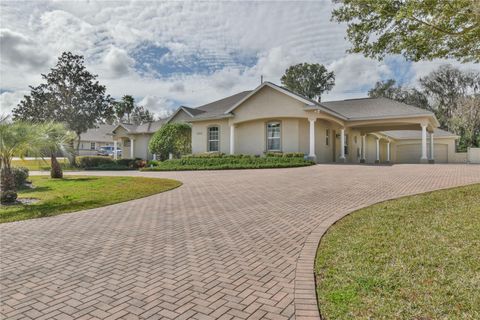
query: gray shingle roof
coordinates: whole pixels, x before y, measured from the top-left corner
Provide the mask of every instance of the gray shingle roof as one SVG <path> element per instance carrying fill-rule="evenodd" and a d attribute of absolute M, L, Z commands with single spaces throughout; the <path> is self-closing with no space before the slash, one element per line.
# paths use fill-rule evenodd
<path fill-rule="evenodd" d="M 206 112 L 197 108 L 192 108 L 184 106 L 180 107 L 184 109 L 188 112 L 194 116 L 198 115 L 199 114 Z"/>
<path fill-rule="evenodd" d="M 228 110 L 233 106 L 240 101 L 252 91 L 244 91 L 233 95 L 210 103 L 200 106 L 194 109 L 203 111 L 203 112 L 195 116 L 195 119 L 206 119 L 211 118 L 224 117 L 229 116 L 224 113 Z"/>
<path fill-rule="evenodd" d="M 394 139 L 404 140 L 405 139 L 421 139 L 421 131 L 419 130 L 392 130 L 394 131 L 389 131 L 381 132 L 384 134 Z M 449 137 L 458 137 L 455 134 L 441 129 L 436 128 L 435 130 L 434 128 L 434 139 L 436 138 Z"/>
<path fill-rule="evenodd" d="M 109 142 L 113 142 L 112 131 L 116 126 L 117 125 L 99 124 L 98 124 L 96 128 L 91 129 L 87 130 L 87 132 L 81 134 L 81 140 L 84 141 Z"/>
<path fill-rule="evenodd" d="M 321 102 L 322 105 L 344 116 L 350 120 L 371 119 L 389 117 L 425 115 L 434 115 L 431 112 L 414 106 L 409 105 L 393 100 L 385 98 L 362 98 L 358 99 L 353 99 L 334 101 Z"/>
<path fill-rule="evenodd" d="M 166 121 L 168 119 L 159 119 L 159 120 L 142 124 L 141 125 L 127 124 L 122 123 L 121 126 L 125 128 L 128 132 L 133 134 L 148 133 L 153 133 L 157 131 Z M 119 125 L 114 125 L 110 132 L 111 132 Z"/>
<path fill-rule="evenodd" d="M 137 133 L 152 133 L 157 131 L 166 121 L 166 119 L 161 119 L 159 120 L 142 124 L 136 127 L 134 132 Z"/>

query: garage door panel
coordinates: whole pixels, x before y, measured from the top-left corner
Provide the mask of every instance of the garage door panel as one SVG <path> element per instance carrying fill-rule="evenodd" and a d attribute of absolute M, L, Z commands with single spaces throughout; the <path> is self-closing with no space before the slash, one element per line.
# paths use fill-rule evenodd
<path fill-rule="evenodd" d="M 415 144 L 397 145 L 396 158 L 396 163 L 419 163 L 421 155 L 421 143 Z M 448 163 L 448 145 L 444 144 L 435 144 L 434 147 L 435 162 L 440 163 Z M 430 145 L 427 145 L 428 154 L 429 153 L 429 149 Z"/>
<path fill-rule="evenodd" d="M 398 145 L 397 148 L 397 153 L 396 162 L 399 163 L 419 163 L 419 160 L 421 156 L 421 145 L 419 144 L 408 144 L 406 145 Z"/>
<path fill-rule="evenodd" d="M 434 147 L 435 148 L 434 153 L 434 158 L 436 163 L 447 163 L 448 161 L 448 146 L 445 144 L 435 144 Z"/>

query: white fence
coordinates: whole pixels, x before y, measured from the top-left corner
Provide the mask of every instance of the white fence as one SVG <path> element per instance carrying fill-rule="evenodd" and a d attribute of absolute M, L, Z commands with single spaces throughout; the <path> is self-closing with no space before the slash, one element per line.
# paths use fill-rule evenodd
<path fill-rule="evenodd" d="M 468 148 L 467 155 L 467 159 L 468 163 L 476 163 L 480 164 L 480 148 Z"/>

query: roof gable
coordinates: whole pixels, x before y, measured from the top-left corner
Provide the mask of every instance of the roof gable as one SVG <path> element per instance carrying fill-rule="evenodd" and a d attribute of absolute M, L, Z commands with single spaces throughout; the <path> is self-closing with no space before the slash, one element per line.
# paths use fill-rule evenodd
<path fill-rule="evenodd" d="M 269 82 L 264 82 L 252 91 L 232 106 L 227 110 L 226 109 L 225 114 L 231 113 L 232 112 L 251 97 L 257 93 L 262 89 L 265 87 L 269 87 L 273 89 L 289 96 L 307 105 L 313 105 L 317 104 L 313 101 L 301 96 L 286 89 Z"/>
<path fill-rule="evenodd" d="M 188 117 L 192 118 L 198 113 L 195 109 L 186 107 L 184 106 L 180 106 L 166 121 L 166 123 L 169 123 L 177 117 L 183 113 L 187 115 Z"/>

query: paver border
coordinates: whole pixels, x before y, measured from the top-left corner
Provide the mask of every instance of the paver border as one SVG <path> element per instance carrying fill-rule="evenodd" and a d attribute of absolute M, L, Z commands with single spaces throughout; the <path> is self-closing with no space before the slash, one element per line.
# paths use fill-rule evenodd
<path fill-rule="evenodd" d="M 326 232 L 337 222 L 343 218 L 361 209 L 366 208 L 381 203 L 397 199 L 439 191 L 443 190 L 452 189 L 478 184 L 475 181 L 471 183 L 463 184 L 458 186 L 441 188 L 433 190 L 399 196 L 390 198 L 367 205 L 358 206 L 346 212 L 342 212 L 336 213 L 329 217 L 313 228 L 304 243 L 297 260 L 294 283 L 294 309 L 297 320 L 314 320 L 323 319 L 321 315 L 316 293 L 315 264 L 316 254 L 321 241 Z"/>

